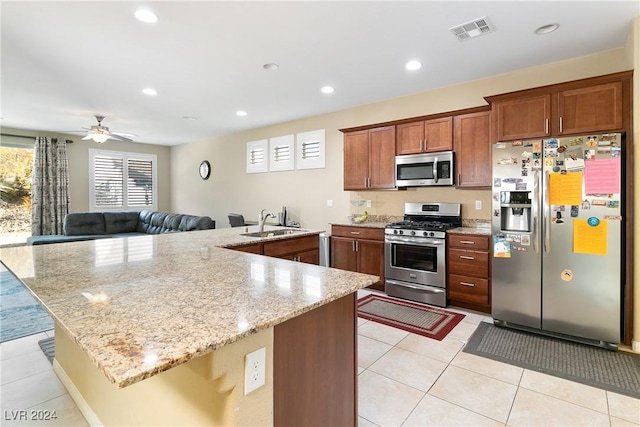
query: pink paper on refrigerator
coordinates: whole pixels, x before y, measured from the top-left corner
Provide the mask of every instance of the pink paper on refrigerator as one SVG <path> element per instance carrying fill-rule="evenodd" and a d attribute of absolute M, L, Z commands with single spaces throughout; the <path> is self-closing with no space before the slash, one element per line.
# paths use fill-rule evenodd
<path fill-rule="evenodd" d="M 596 159 L 585 162 L 584 178 L 585 194 L 591 194 L 620 193 L 620 158 L 612 158 L 610 159 Z"/>

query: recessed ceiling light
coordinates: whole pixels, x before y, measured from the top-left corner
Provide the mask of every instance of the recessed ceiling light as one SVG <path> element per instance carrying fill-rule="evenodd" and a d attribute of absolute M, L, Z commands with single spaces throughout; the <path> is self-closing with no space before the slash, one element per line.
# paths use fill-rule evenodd
<path fill-rule="evenodd" d="M 558 29 L 560 25 L 556 23 L 552 23 L 554 24 L 550 24 L 542 26 L 536 29 L 534 32 L 537 35 L 544 35 L 552 32 Z"/>
<path fill-rule="evenodd" d="M 193 121 L 198 120 L 196 117 L 190 116 L 182 116 L 182 119 L 189 120 L 189 121 Z"/>
<path fill-rule="evenodd" d="M 415 60 L 410 60 L 412 61 L 407 62 L 405 66 L 406 70 L 412 71 L 420 69 L 422 66 L 422 65 L 419 61 Z"/>
<path fill-rule="evenodd" d="M 263 67 L 264 69 L 270 71 L 277 70 L 279 67 L 279 65 L 274 63 L 266 63 L 268 64 L 264 64 Z"/>
<path fill-rule="evenodd" d="M 330 86 L 325 86 L 321 88 L 321 92 L 325 93 L 326 94 L 330 94 L 334 92 L 334 88 Z"/>
<path fill-rule="evenodd" d="M 152 12 L 148 10 L 144 9 L 139 10 L 135 12 L 135 17 L 139 20 L 146 23 L 156 23 L 158 20 L 158 16 Z"/>
<path fill-rule="evenodd" d="M 240 110 L 236 112 L 236 116 L 237 115 L 241 117 L 247 116 L 247 112 L 245 111 Z"/>
<path fill-rule="evenodd" d="M 154 96 L 157 95 L 157 91 L 151 88 L 146 88 L 142 90 L 143 93 L 150 96 Z"/>

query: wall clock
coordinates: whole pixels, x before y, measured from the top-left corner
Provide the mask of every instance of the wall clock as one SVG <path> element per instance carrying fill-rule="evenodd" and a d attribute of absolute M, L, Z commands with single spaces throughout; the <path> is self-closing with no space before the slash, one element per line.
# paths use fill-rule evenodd
<path fill-rule="evenodd" d="M 199 172 L 200 176 L 203 180 L 207 180 L 210 176 L 211 172 L 211 167 L 209 161 L 205 160 L 203 161 L 202 161 L 199 167 Z"/>

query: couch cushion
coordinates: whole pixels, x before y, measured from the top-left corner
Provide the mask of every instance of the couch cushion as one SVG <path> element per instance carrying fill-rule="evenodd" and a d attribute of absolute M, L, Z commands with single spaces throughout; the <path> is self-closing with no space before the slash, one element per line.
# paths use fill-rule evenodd
<path fill-rule="evenodd" d="M 63 228 L 64 234 L 68 236 L 87 235 L 99 235 L 106 234 L 105 222 L 103 213 L 93 212 L 87 212 L 83 213 L 70 213 L 65 216 Z"/>
<path fill-rule="evenodd" d="M 213 228 L 215 228 L 215 225 L 210 217 L 206 216 L 202 216 L 182 215 L 180 221 L 178 228 L 181 232 L 182 231 L 203 230 Z"/>
<path fill-rule="evenodd" d="M 133 212 L 104 212 L 104 216 L 106 232 L 107 234 L 130 233 L 136 232 L 138 228 L 139 216 L 139 212 L 137 211 Z"/>
<path fill-rule="evenodd" d="M 209 229 L 214 227 L 213 221 L 210 217 L 206 216 L 201 217 L 181 214 L 171 214 L 152 211 L 141 211 L 139 216 L 138 231 L 150 234 L 154 234 L 183 231 L 187 231 Z"/>

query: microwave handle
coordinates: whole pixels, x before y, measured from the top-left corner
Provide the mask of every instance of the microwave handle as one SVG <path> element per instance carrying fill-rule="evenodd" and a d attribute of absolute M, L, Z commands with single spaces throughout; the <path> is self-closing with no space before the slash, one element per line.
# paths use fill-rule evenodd
<path fill-rule="evenodd" d="M 438 162 L 437 157 L 436 157 L 433 163 L 433 171 L 434 181 L 437 185 L 438 181 L 438 171 L 437 166 Z"/>

